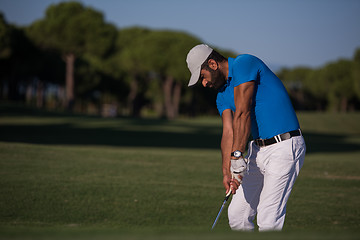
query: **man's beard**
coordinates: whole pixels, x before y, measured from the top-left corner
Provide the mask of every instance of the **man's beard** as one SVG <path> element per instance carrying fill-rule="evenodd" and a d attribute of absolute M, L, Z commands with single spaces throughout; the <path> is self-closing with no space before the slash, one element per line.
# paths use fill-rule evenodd
<path fill-rule="evenodd" d="M 219 70 L 214 70 L 210 69 L 211 79 L 212 79 L 211 84 L 214 89 L 218 90 L 223 87 L 226 83 L 226 76 Z"/>

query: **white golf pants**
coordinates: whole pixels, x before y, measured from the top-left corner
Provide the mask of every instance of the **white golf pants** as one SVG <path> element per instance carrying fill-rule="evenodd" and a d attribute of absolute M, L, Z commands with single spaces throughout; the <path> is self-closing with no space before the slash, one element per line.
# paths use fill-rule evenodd
<path fill-rule="evenodd" d="M 248 154 L 247 158 L 250 160 L 248 174 L 245 173 L 242 184 L 233 196 L 228 209 L 228 214 L 230 227 L 234 230 L 254 230 L 254 225 L 253 221 L 257 213 L 257 224 L 259 227 L 259 231 L 277 230 L 281 230 L 284 223 L 286 211 L 286 204 L 295 181 L 304 162 L 306 147 L 302 135 L 264 147 L 258 147 L 253 140 L 249 144 Z"/>

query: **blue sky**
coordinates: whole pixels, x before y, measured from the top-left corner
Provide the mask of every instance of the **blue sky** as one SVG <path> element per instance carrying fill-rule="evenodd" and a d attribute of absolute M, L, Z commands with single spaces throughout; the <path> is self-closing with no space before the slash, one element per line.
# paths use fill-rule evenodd
<path fill-rule="evenodd" d="M 141 26 L 153 29 L 167 29 L 185 31 L 199 38 L 204 42 L 213 46 L 234 51 L 238 53 L 249 53 L 258 56 L 271 66 L 276 67 L 280 66 L 295 67 L 299 66 L 320 67 L 329 62 L 342 58 L 351 59 L 356 49 L 360 47 L 360 0 L 222 0 L 85 0 L 81 0 L 83 4 L 94 8 L 104 13 L 106 21 L 114 24 L 119 28 L 135 26 Z M 28 25 L 37 19 L 43 18 L 47 7 L 51 4 L 61 2 L 61 0 L 0 0 L 0 11 L 4 13 L 6 20 L 20 26 Z"/>

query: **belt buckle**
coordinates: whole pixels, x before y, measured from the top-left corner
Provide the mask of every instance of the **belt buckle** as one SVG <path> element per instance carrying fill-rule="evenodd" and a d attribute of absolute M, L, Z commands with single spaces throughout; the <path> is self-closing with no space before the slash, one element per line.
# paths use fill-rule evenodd
<path fill-rule="evenodd" d="M 257 139 L 256 142 L 258 146 L 263 147 L 265 146 L 265 142 L 264 139 Z"/>

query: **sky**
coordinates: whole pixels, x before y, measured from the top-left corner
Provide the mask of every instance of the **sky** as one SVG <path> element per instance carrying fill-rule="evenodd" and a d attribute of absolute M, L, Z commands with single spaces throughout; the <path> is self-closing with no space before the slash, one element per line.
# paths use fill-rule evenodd
<path fill-rule="evenodd" d="M 292 68 L 301 66 L 316 68 L 321 67 L 330 62 L 336 61 L 341 58 L 352 59 L 356 49 L 360 47 L 360 0 L 85 0 L 84 0 L 79 0 L 83 5 L 91 7 L 103 13 L 106 21 L 115 25 L 120 29 L 135 26 L 139 26 L 157 30 L 166 29 L 187 32 L 213 47 L 230 50 L 240 54 L 245 53 L 256 55 L 273 68 L 286 67 Z M 35 20 L 44 18 L 45 12 L 49 5 L 58 3 L 64 0 L 0 0 L 0 10 L 4 15 L 7 22 L 21 26 L 28 26 Z"/>

